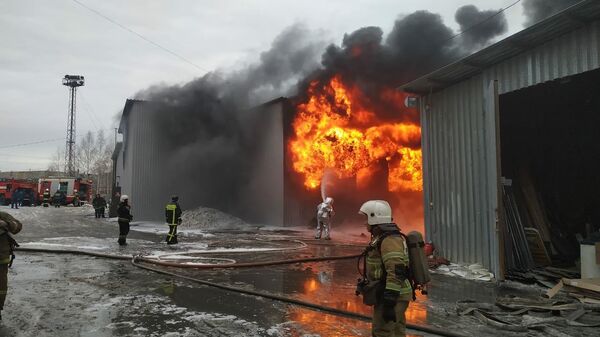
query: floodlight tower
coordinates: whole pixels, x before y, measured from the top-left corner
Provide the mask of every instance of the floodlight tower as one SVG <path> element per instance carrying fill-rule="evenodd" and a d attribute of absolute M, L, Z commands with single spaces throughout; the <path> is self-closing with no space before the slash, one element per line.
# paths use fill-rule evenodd
<path fill-rule="evenodd" d="M 69 87 L 70 94 L 69 97 L 69 112 L 67 124 L 66 150 L 65 154 L 66 158 L 67 172 L 71 177 L 74 173 L 75 148 L 76 130 L 75 118 L 76 114 L 76 88 L 84 85 L 84 76 L 78 75 L 65 75 L 62 80 L 62 84 Z"/>

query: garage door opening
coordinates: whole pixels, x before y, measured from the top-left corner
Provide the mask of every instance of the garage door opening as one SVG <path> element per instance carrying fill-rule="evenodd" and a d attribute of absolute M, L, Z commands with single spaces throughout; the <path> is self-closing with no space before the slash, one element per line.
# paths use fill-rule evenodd
<path fill-rule="evenodd" d="M 579 263 L 580 241 L 594 239 L 600 227 L 600 94 L 600 71 L 592 71 L 539 85 L 500 96 L 500 124 L 502 169 L 506 231 L 504 236 L 505 264 L 507 271 L 522 271 L 541 266 L 574 267 Z"/>

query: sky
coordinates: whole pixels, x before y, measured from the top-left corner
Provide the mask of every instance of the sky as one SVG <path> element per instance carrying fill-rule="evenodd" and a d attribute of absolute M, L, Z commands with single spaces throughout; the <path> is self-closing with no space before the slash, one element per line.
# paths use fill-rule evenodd
<path fill-rule="evenodd" d="M 303 24 L 315 39 L 340 45 L 344 34 L 366 26 L 380 26 L 386 34 L 399 16 L 419 10 L 427 10 L 442 15 L 445 24 L 459 32 L 453 16 L 459 7 L 472 3 L 481 10 L 500 9 L 511 5 L 516 0 L 346 0 L 314 1 L 262 0 L 248 1 L 166 0 L 162 1 L 132 0 L 1 0 L 0 6 L 0 171 L 45 170 L 59 149 L 64 149 L 68 114 L 68 88 L 60 83 L 65 74 L 85 75 L 85 86 L 78 88 L 76 121 L 78 141 L 86 132 L 103 131 L 113 138 L 125 101 L 144 89 L 157 84 L 183 84 L 214 70 L 233 71 L 258 60 L 261 52 L 269 49 L 275 37 L 294 24 Z M 505 12 L 509 27 L 503 38 L 523 29 L 524 20 L 522 7 L 520 3 Z"/>

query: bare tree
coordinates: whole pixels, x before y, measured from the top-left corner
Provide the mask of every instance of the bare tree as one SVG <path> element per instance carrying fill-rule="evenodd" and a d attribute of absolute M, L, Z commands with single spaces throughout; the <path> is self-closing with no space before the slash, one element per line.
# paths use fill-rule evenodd
<path fill-rule="evenodd" d="M 51 161 L 48 167 L 48 170 L 51 171 L 62 172 L 65 168 L 65 155 L 64 150 L 60 147 L 58 147 L 54 155 L 52 156 Z"/>
<path fill-rule="evenodd" d="M 92 169 L 96 160 L 97 154 L 96 144 L 95 140 L 91 131 L 88 131 L 81 140 L 78 145 L 76 150 L 77 166 L 80 172 L 84 174 L 93 174 Z"/>

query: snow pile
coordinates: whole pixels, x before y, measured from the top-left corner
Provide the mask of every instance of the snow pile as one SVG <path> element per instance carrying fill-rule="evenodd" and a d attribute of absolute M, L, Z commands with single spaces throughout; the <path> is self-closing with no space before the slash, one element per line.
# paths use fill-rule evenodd
<path fill-rule="evenodd" d="M 216 209 L 205 207 L 199 207 L 194 209 L 184 211 L 182 217 L 182 226 L 197 229 L 232 229 L 245 228 L 249 225 L 244 221 L 232 215 L 220 211 Z"/>

